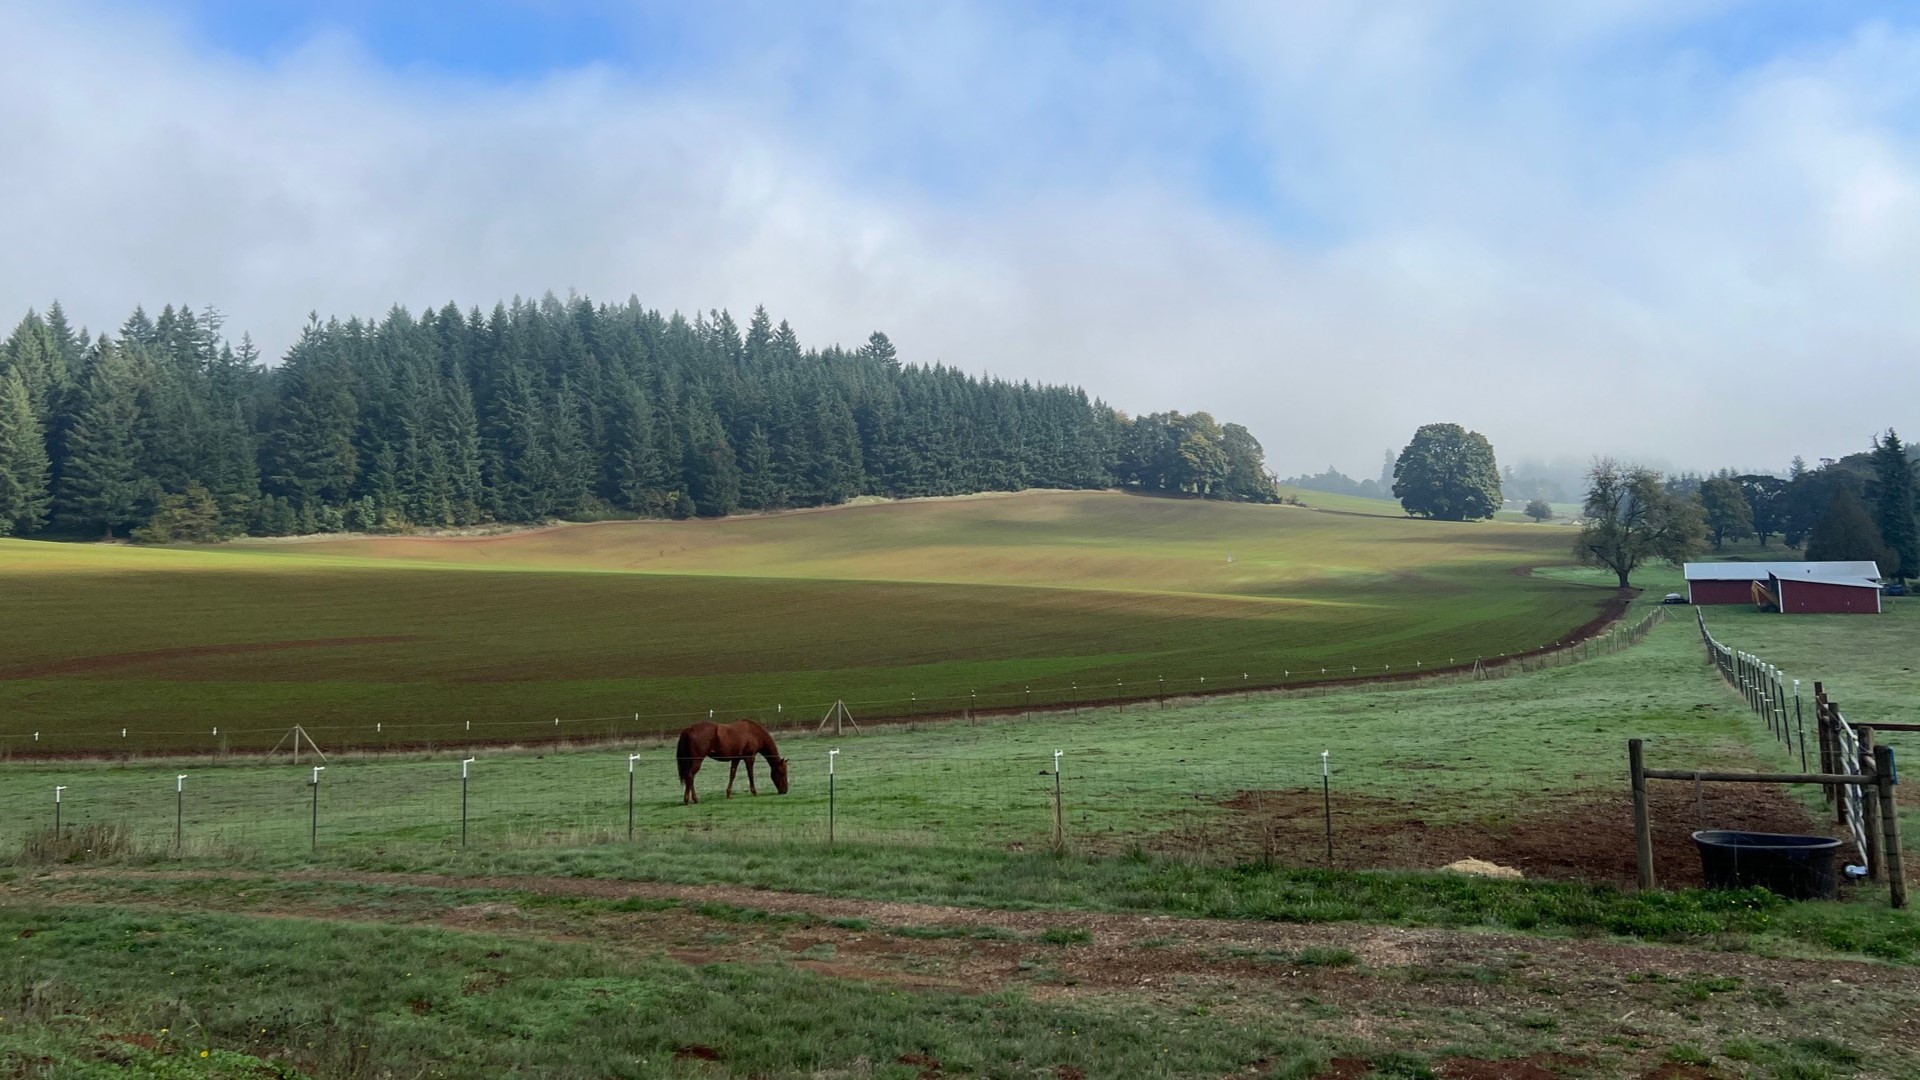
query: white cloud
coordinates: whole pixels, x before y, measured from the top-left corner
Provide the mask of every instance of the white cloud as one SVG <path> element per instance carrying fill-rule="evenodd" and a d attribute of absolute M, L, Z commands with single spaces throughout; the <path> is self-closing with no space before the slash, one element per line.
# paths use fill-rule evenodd
<path fill-rule="evenodd" d="M 1722 76 L 1675 49 L 1621 70 L 1609 57 L 1711 10 L 1624 0 L 1593 5 L 1378 5 L 1221 6 L 1156 52 L 1170 25 L 1085 40 L 1054 24 L 1011 27 L 1003 13 L 961 4 L 835 30 L 831 57 L 781 45 L 777 31 L 711 77 L 662 86 L 601 66 L 503 85 L 380 68 L 348 40 L 328 37 L 266 64 L 221 56 L 166 21 L 79 7 L 61 15 L 0 8 L 10 61 L 0 73 L 0 310 L 61 300 L 94 326 L 115 325 L 135 303 L 214 303 L 271 349 L 284 346 L 310 309 L 345 315 L 565 289 L 686 310 L 766 304 L 815 344 L 889 330 L 907 357 L 1017 377 L 1079 382 L 1126 409 L 1201 408 L 1250 424 L 1284 471 L 1338 464 L 1363 476 L 1418 423 L 1450 418 L 1487 432 L 1505 457 L 1624 452 L 1700 467 L 1846 452 L 1883 424 L 1917 428 L 1913 355 L 1920 344 L 1920 167 L 1910 126 L 1920 42 L 1885 27 Z M 1317 225 L 1302 235 L 1207 195 L 1206 147 L 1239 124 L 1272 171 L 1274 204 Z"/>

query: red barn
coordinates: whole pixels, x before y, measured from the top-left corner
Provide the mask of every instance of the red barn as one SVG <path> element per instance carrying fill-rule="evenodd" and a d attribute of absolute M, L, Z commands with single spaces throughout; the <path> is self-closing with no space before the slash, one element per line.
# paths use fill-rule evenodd
<path fill-rule="evenodd" d="M 1872 561 L 1844 562 L 1781 561 L 1777 562 L 1737 562 L 1685 563 L 1689 604 L 1704 605 L 1756 603 L 1788 613 L 1876 613 L 1880 612 L 1879 567 Z"/>
<path fill-rule="evenodd" d="M 1777 610 L 1782 613 L 1881 613 L 1881 591 L 1878 581 L 1855 578 L 1785 578 L 1774 576 L 1770 583 Z"/>

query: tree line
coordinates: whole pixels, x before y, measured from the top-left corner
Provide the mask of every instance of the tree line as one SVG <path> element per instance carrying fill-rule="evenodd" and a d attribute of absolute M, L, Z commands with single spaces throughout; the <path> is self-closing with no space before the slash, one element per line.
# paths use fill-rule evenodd
<path fill-rule="evenodd" d="M 1624 588 L 1633 569 L 1650 558 L 1678 563 L 1708 548 L 1721 549 L 1726 541 L 1754 538 L 1764 549 L 1775 536 L 1811 561 L 1874 561 L 1887 579 L 1920 578 L 1920 467 L 1913 450 L 1891 429 L 1873 439 L 1870 449 L 1812 467 L 1796 456 L 1786 477 L 1720 471 L 1705 477 L 1688 474 L 1667 478 L 1655 470 L 1601 460 L 1590 473 L 1577 552 L 1584 561 L 1613 570 Z"/>
<path fill-rule="evenodd" d="M 59 304 L 26 315 L 0 346 L 0 534 L 128 535 L 156 542 L 351 530 L 373 531 L 632 516 L 689 517 L 836 504 L 861 495 L 909 497 L 1034 488 L 1131 488 L 1219 499 L 1273 501 L 1261 445 L 1246 428 L 1202 413 L 1127 416 L 1078 388 L 970 375 L 950 366 L 903 363 L 884 332 L 855 349 L 803 347 L 791 326 L 757 309 L 743 330 L 726 311 L 666 315 L 631 300 L 615 306 L 549 296 L 464 311 L 452 305 L 415 316 L 398 306 L 378 320 L 310 318 L 280 363 L 268 366 L 248 337 L 227 341 L 218 312 L 168 306 L 155 318 L 138 309 L 113 334 L 74 329 Z"/>

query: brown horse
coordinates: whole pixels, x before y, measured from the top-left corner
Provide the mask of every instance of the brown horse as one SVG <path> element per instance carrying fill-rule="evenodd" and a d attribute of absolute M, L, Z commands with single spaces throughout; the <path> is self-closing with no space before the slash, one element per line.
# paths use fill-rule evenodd
<path fill-rule="evenodd" d="M 726 795 L 729 799 L 741 762 L 746 762 L 751 794 L 757 794 L 754 778 L 754 756 L 763 755 L 767 760 L 775 786 L 781 795 L 789 791 L 787 759 L 780 756 L 774 741 L 764 727 L 751 719 L 722 725 L 707 720 L 697 723 L 682 731 L 678 741 L 677 758 L 679 774 L 683 784 L 683 805 L 699 802 L 693 780 L 706 758 L 730 762 L 731 767 Z"/>

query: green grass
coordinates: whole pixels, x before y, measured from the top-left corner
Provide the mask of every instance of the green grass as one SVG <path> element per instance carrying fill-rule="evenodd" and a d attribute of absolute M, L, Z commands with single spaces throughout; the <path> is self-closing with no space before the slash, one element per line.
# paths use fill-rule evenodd
<path fill-rule="evenodd" d="M 1542 809 L 1540 797 L 1619 799 L 1628 737 L 1654 735 L 1656 760 L 1724 760 L 1757 745 L 1751 723 L 1704 671 L 1685 620 L 1660 626 L 1642 646 L 1566 666 L 1485 682 L 1446 682 L 1322 695 L 1204 699 L 1160 709 L 1151 703 L 1044 716 L 876 729 L 854 737 L 785 736 L 793 790 L 776 796 L 760 770 L 763 795 L 722 797 L 728 769 L 708 762 L 698 778 L 704 801 L 684 807 L 669 743 L 639 743 L 634 778 L 636 831 L 646 838 L 688 834 L 823 844 L 828 815 L 827 750 L 836 748 L 835 824 L 838 841 L 1045 848 L 1053 830 L 1053 750 L 1062 750 L 1063 817 L 1073 843 L 1114 852 L 1139 841 L 1182 850 L 1217 844 L 1225 855 L 1250 855 L 1253 836 L 1226 828 L 1236 812 L 1226 804 L 1245 791 L 1319 798 L 1320 753 L 1327 750 L 1344 818 L 1381 802 L 1420 816 L 1431 826 L 1498 823 Z M 461 758 L 475 756 L 467 791 L 469 842 L 493 846 L 626 836 L 629 746 L 563 751 L 479 751 L 332 759 L 319 785 L 319 838 L 322 848 L 445 848 L 460 841 Z M 313 819 L 311 771 L 284 758 L 15 762 L 0 769 L 0 842 L 11 846 L 52 822 L 54 786 L 62 786 L 62 822 L 70 827 L 101 823 L 127 827 L 141 846 L 166 847 L 184 806 L 183 837 L 197 850 L 306 848 Z M 1318 836 L 1282 857 L 1309 858 Z M 176 802 L 176 777 L 184 772 L 184 801 Z"/>
<path fill-rule="evenodd" d="M 0 1066 L 50 1058 L 60 1075 L 114 1075 L 112 1061 L 133 1059 L 151 1067 L 136 1075 L 243 1076 L 241 1054 L 314 1076 L 400 1075 L 589 1077 L 858 1075 L 905 1078 L 921 1075 L 917 1061 L 936 1061 L 955 1074 L 1013 1075 L 1065 1067 L 1088 1075 L 1162 1077 L 1238 1072 L 1257 1062 L 1272 1064 L 1276 1076 L 1310 1076 L 1326 1057 L 1288 1031 L 1284 1016 L 1256 1022 L 1183 1017 L 1178 1024 L 1141 1009 L 1034 1002 L 1017 993 L 901 993 L 879 984 L 815 976 L 781 963 L 692 965 L 588 945 L 418 928 L 226 915 L 136 913 L 83 907 L 0 907 L 0 993 L 11 1004 L 0 1026 Z M 154 1041 L 152 1052 L 136 1052 L 101 1035 Z"/>
<path fill-rule="evenodd" d="M 818 716 L 838 697 L 863 716 L 900 715 L 1200 690 L 1440 665 L 1541 647 L 1595 616 L 1607 589 L 1515 570 L 1566 561 L 1565 536 L 1553 530 L 1091 493 L 1036 494 L 867 506 L 714 522 L 616 522 L 472 539 L 360 538 L 178 550 L 0 540 L 0 582 L 10 616 L 0 626 L 0 748 L 31 752 L 270 746 L 298 722 L 329 748 L 676 730 L 695 717 L 753 715 L 771 723 Z"/>

